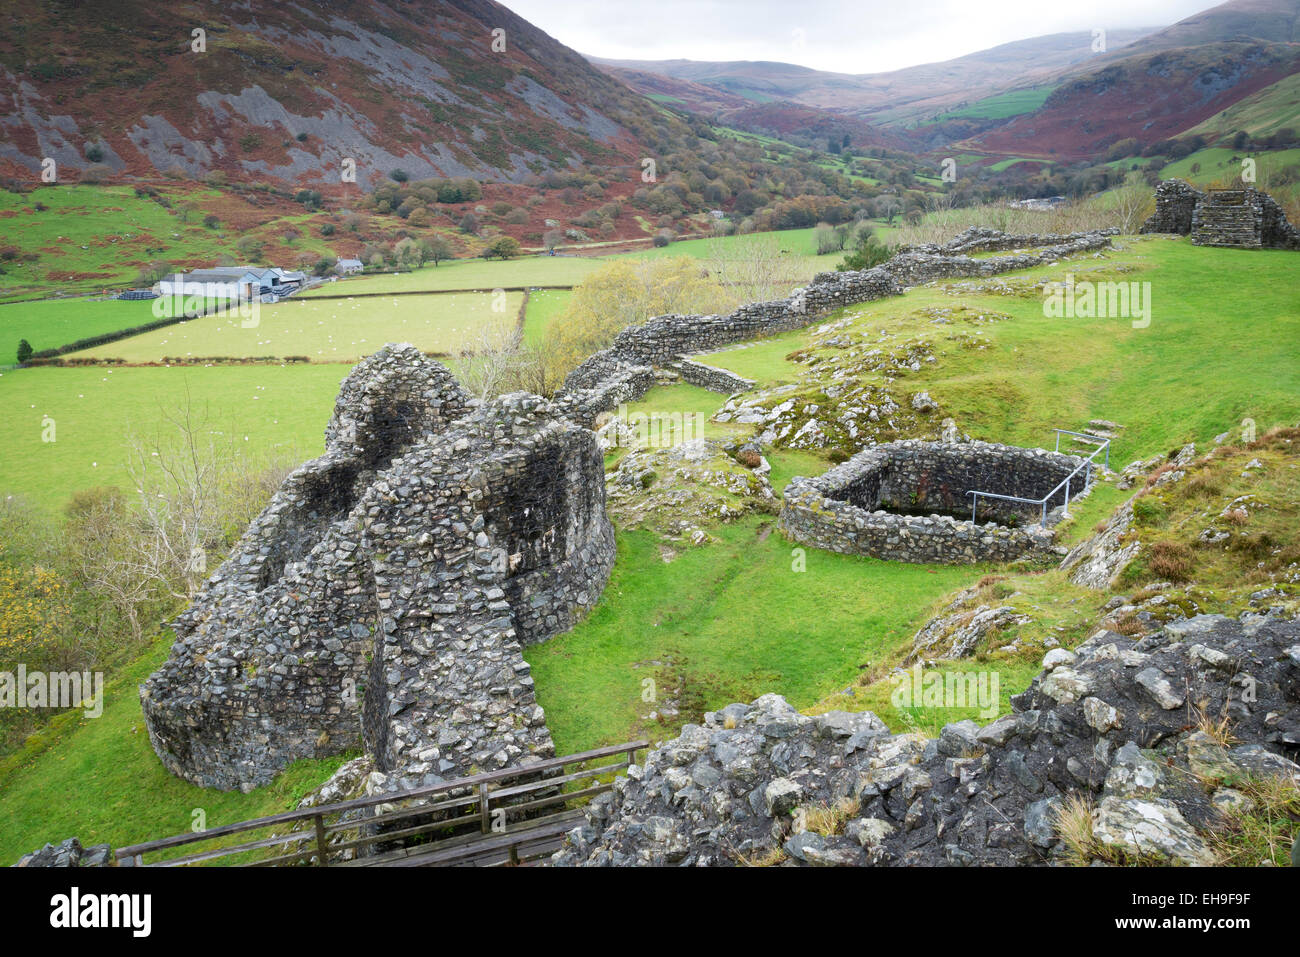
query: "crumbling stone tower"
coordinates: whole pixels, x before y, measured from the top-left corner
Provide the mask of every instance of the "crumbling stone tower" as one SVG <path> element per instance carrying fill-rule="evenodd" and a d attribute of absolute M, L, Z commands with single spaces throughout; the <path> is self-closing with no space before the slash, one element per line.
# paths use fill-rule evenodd
<path fill-rule="evenodd" d="M 1279 204 L 1266 194 L 1252 187 L 1213 189 L 1203 193 L 1181 180 L 1168 180 L 1156 185 L 1156 211 L 1142 226 L 1141 231 L 1190 235 L 1193 244 L 1245 248 L 1271 248 L 1300 249 L 1300 231 L 1290 224 Z"/>
<path fill-rule="evenodd" d="M 356 367 L 343 384 L 326 435 L 327 453 L 294 471 L 175 626 L 177 641 L 167 662 L 141 686 L 141 700 L 152 744 L 166 767 L 200 786 L 247 789 L 266 782 L 294 759 L 330 755 L 364 743 L 379 769 L 415 781 L 492 769 L 554 753 L 522 654 L 522 643 L 543 640 L 569 627 L 599 597 L 614 558 L 613 530 L 604 512 L 603 460 L 593 434 L 560 417 L 543 399 L 519 393 L 486 405 L 471 401 L 446 369 L 409 346 L 388 346 Z"/>

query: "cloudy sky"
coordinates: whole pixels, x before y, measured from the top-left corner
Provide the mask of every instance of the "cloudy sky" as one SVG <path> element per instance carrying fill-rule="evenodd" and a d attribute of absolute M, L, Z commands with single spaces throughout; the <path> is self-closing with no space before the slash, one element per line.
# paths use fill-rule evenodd
<path fill-rule="evenodd" d="M 502 0 L 506 6 L 562 42 L 583 54 L 622 59 L 777 60 L 836 72 L 869 73 L 949 59 L 1003 43 L 1051 33 L 1167 25 L 1215 4 L 1214 0 L 1098 0 L 1080 5 L 1049 0 Z"/>

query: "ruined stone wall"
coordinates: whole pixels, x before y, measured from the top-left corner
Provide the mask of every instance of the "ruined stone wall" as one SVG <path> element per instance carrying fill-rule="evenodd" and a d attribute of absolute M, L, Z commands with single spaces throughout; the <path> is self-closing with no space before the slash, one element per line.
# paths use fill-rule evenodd
<path fill-rule="evenodd" d="M 519 393 L 488 404 L 470 402 L 446 370 L 411 347 L 389 347 L 359 364 L 345 382 L 327 433 L 327 455 L 296 470 L 176 625 L 177 641 L 167 662 L 142 686 L 142 703 L 153 746 L 168 769 L 197 784 L 225 789 L 262 785 L 294 759 L 339 753 L 364 741 L 379 769 L 408 784 L 425 776 L 465 775 L 550 755 L 553 749 L 520 649 L 566 629 L 597 600 L 614 559 L 613 531 L 604 512 L 603 460 L 594 436 L 538 397 Z"/>
<path fill-rule="evenodd" d="M 1300 249 L 1300 231 L 1288 221 L 1281 206 L 1267 194 L 1247 185 L 1237 189 L 1201 192 L 1182 180 L 1168 180 L 1157 184 L 1155 192 L 1156 211 L 1141 227 L 1141 233 L 1169 233 L 1192 236 L 1192 244 L 1246 248 L 1265 247 L 1269 248 Z"/>
<path fill-rule="evenodd" d="M 829 312 L 842 307 L 902 294 L 906 287 L 937 279 L 987 276 L 1049 263 L 1071 255 L 1107 247 L 1113 230 L 1057 236 L 1008 236 L 981 231 L 978 243 L 1008 242 L 1008 249 L 1036 243 L 1054 243 L 1036 253 L 981 259 L 921 251 L 898 254 L 887 263 L 868 270 L 818 273 L 808 285 L 796 290 L 786 299 L 744 305 L 728 315 L 664 315 L 621 331 L 609 348 L 591 356 L 568 375 L 558 401 L 568 402 L 570 393 L 589 392 L 634 367 L 668 365 L 690 353 L 706 353 L 746 340 L 806 327 Z"/>
<path fill-rule="evenodd" d="M 1194 245 L 1223 246 L 1245 248 L 1271 247 L 1278 248 L 1300 248 L 1300 233 L 1289 224 L 1280 206 L 1268 195 L 1248 187 L 1237 190 L 1211 190 L 1197 205 L 1192 217 L 1191 240 Z"/>
<path fill-rule="evenodd" d="M 1204 197 L 1203 193 L 1182 180 L 1168 180 L 1158 183 L 1155 189 L 1155 200 L 1156 208 L 1154 214 L 1146 220 L 1140 229 L 1140 233 L 1168 233 L 1186 235 L 1191 231 L 1193 214 L 1197 205 Z"/>
<path fill-rule="evenodd" d="M 1068 234 L 1008 234 L 996 229 L 980 226 L 971 226 L 950 241 L 940 244 L 928 243 L 911 246 L 899 246 L 898 254 L 917 253 L 942 256 L 967 255 L 973 253 L 1053 246 L 1089 240 L 1094 235 L 1114 235 L 1118 233 L 1117 229 L 1102 230 L 1098 233 L 1080 232 Z"/>
<path fill-rule="evenodd" d="M 751 390 L 756 383 L 729 371 L 684 357 L 677 366 L 684 382 L 725 395 Z"/>
<path fill-rule="evenodd" d="M 955 564 L 989 561 L 1005 562 L 1050 552 L 1054 547 L 1052 534 L 1036 525 L 1041 513 L 1039 507 L 982 499 L 975 523 L 968 518 L 972 500 L 964 493 L 977 490 L 1029 498 L 1045 496 L 1081 462 L 1078 457 L 980 442 L 940 443 L 909 440 L 872 447 L 815 479 L 797 478 L 786 488 L 779 527 L 794 541 L 828 550 L 910 562 Z M 1051 508 L 1063 504 L 1064 490 L 1052 497 Z"/>

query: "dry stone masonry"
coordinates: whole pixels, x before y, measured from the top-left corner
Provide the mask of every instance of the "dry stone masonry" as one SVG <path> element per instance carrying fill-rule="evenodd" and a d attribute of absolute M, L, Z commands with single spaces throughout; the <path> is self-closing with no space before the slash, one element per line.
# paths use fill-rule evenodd
<path fill-rule="evenodd" d="M 945 278 L 989 277 L 1009 271 L 1051 263 L 1071 255 L 1099 250 L 1109 245 L 1115 230 L 1073 234 L 1012 236 L 974 226 L 948 244 L 900 252 L 888 262 L 868 270 L 818 273 L 808 286 L 795 290 L 787 299 L 743 305 L 729 315 L 664 315 L 621 331 L 612 346 L 588 358 L 567 377 L 564 390 L 555 398 L 577 422 L 589 426 L 599 413 L 641 396 L 654 384 L 653 367 L 673 366 L 692 354 L 711 352 L 743 341 L 806 327 L 837 308 L 903 294 L 907 287 Z M 1037 252 L 975 260 L 964 252 L 997 249 L 1021 249 L 1045 246 Z M 705 388 L 734 390 L 719 382 Z"/>
<path fill-rule="evenodd" d="M 1289 223 L 1282 208 L 1270 196 L 1251 187 L 1235 189 L 1213 189 L 1203 193 L 1182 180 L 1168 180 L 1156 185 L 1156 211 L 1142 226 L 1142 233 L 1171 233 L 1190 236 L 1193 244 L 1231 247 L 1300 249 L 1300 231 Z"/>
<path fill-rule="evenodd" d="M 294 471 L 175 626 L 177 637 L 170 659 L 142 687 L 141 698 L 152 744 L 168 770 L 202 786 L 245 789 L 265 783 L 295 758 L 328 756 L 364 743 L 379 772 L 394 773 L 394 786 L 508 766 L 551 755 L 553 748 L 520 649 L 564 630 L 597 601 L 614 558 L 613 531 L 604 510 L 603 459 L 593 436 L 536 396 L 517 393 L 487 404 L 470 401 L 445 368 L 408 346 L 389 346 L 360 363 L 344 382 L 327 433 L 326 454 Z"/>
<path fill-rule="evenodd" d="M 1055 825 L 1056 813 L 1073 794 L 1092 801 L 1092 829 L 1099 861 L 1143 859 L 1186 864 L 1211 864 L 1213 853 L 1205 835 L 1221 822 L 1220 809 L 1249 801 L 1237 782 L 1274 777 L 1300 787 L 1300 621 L 1249 614 L 1239 619 L 1200 615 L 1133 638 L 1102 629 L 1073 651 L 1052 650 L 1028 690 L 1012 698 L 1013 712 L 982 727 L 969 720 L 946 725 L 936 739 L 917 733 L 892 733 L 872 712 L 802 715 L 776 694 L 706 713 L 703 725 L 688 725 L 589 805 L 586 823 L 570 833 L 552 862 L 568 866 L 782 864 L 789 866 L 1043 865 L 1070 859 Z M 1222 744 L 1188 720 L 1188 704 L 1231 719 L 1237 741 Z"/>
<path fill-rule="evenodd" d="M 1084 462 L 1072 455 L 980 442 L 953 443 L 907 440 L 872 447 L 816 478 L 795 478 L 785 491 L 779 526 L 791 540 L 818 548 L 908 562 L 969 563 L 984 561 L 1004 562 L 1054 553 L 1053 534 L 1040 526 L 1041 507 L 982 498 L 975 521 L 971 520 L 972 498 L 966 493 L 975 490 L 1027 498 L 1043 498 Z M 1048 501 L 1049 519 L 1066 503 L 1064 487 Z M 1079 473 L 1071 497 L 1086 492 L 1086 473 Z"/>

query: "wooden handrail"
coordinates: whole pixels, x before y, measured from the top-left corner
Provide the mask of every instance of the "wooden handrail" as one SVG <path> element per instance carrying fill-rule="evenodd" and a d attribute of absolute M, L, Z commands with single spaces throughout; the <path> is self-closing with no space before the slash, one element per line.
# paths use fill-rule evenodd
<path fill-rule="evenodd" d="M 464 789 L 475 789 L 479 795 L 469 803 L 474 803 L 486 794 L 487 800 L 481 802 L 480 813 L 485 833 L 491 824 L 486 808 L 492 794 L 487 785 L 556 769 L 562 769 L 568 765 L 625 753 L 630 764 L 634 760 L 635 752 L 650 746 L 646 739 L 548 759 L 530 764 L 461 778 L 409 790 L 389 792 L 332 804 L 300 809 L 243 821 L 199 832 L 190 832 L 119 848 L 115 852 L 115 859 L 136 858 L 138 864 L 144 854 L 170 849 L 202 841 L 212 840 L 261 828 L 279 826 L 312 819 L 321 866 L 326 864 L 326 846 L 323 820 L 326 815 L 339 815 L 352 811 Z M 600 773 L 601 769 L 595 769 L 592 774 Z"/>

